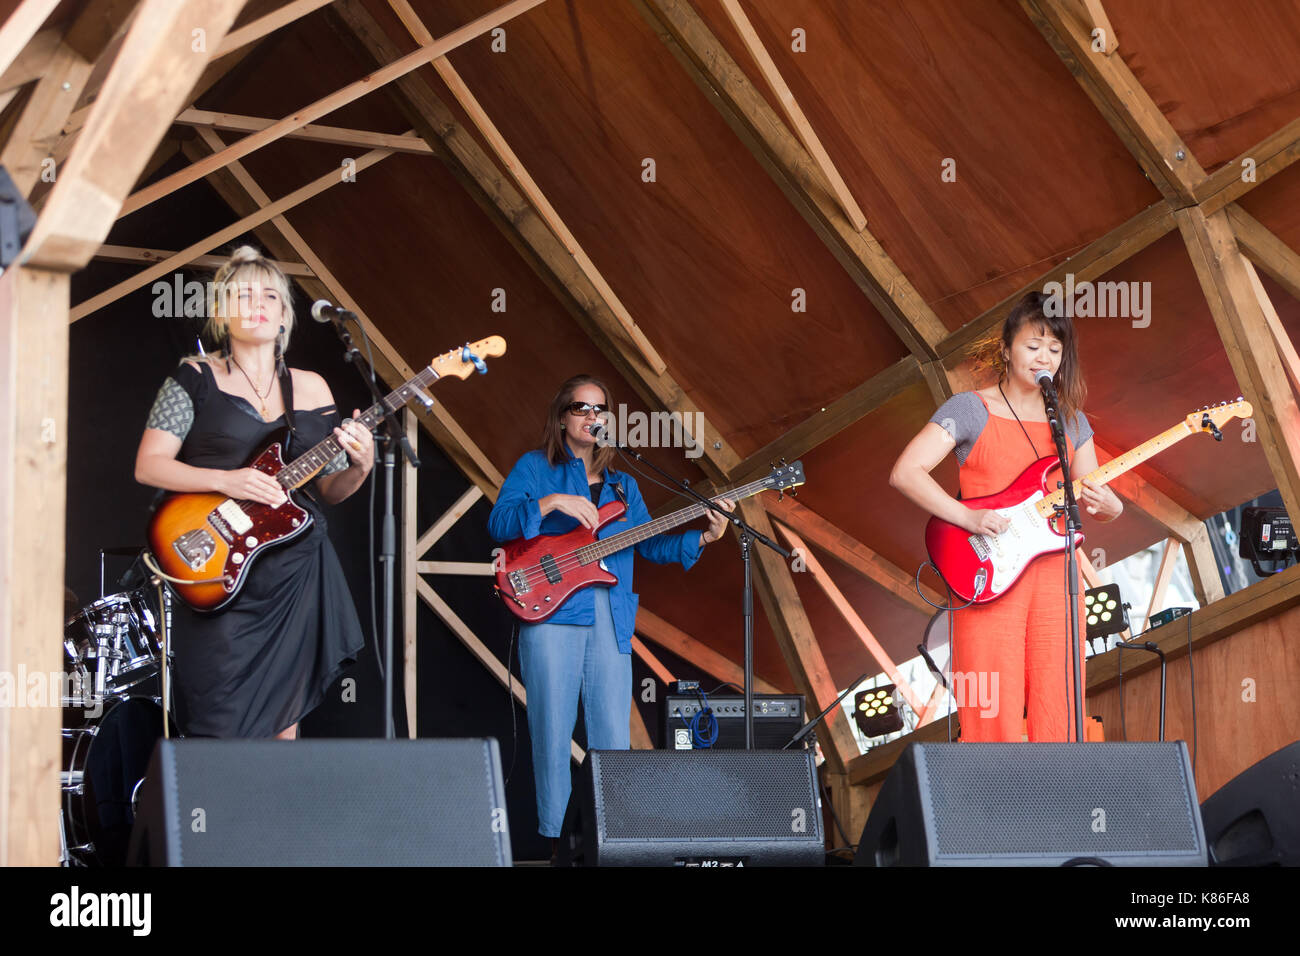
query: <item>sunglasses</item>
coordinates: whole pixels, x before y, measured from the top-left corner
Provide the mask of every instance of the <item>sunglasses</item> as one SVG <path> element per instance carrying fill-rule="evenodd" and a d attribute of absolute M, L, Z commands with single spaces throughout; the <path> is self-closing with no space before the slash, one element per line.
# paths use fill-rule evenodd
<path fill-rule="evenodd" d="M 596 404 L 577 402 L 573 402 L 568 405 L 568 412 L 576 416 L 585 416 L 589 413 L 593 412 L 598 415 L 604 414 L 609 411 L 609 406 L 601 404 Z"/>

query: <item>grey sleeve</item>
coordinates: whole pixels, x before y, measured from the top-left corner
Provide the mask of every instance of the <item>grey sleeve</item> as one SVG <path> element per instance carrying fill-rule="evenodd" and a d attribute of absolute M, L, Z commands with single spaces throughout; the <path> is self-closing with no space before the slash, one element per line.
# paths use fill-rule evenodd
<path fill-rule="evenodd" d="M 194 407 L 190 394 L 173 377 L 168 377 L 160 389 L 147 419 L 146 427 L 166 431 L 184 441 L 194 421 Z"/>
<path fill-rule="evenodd" d="M 963 392 L 955 395 L 942 405 L 929 420 L 943 428 L 956 442 L 956 455 L 959 465 L 963 465 L 975 443 L 986 426 L 988 419 L 988 411 L 984 404 L 974 392 Z"/>
<path fill-rule="evenodd" d="M 1085 414 L 1080 410 L 1066 429 L 1068 436 L 1073 443 L 1073 447 L 1077 449 L 1093 437 L 1094 432 Z"/>
<path fill-rule="evenodd" d="M 329 476 L 345 470 L 350 467 L 350 463 L 347 454 L 341 451 L 329 461 L 319 474 L 319 477 Z"/>

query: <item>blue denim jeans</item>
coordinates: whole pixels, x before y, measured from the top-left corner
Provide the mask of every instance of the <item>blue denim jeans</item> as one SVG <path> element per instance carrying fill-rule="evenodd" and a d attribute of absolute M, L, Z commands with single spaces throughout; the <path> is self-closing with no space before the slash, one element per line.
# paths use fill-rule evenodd
<path fill-rule="evenodd" d="M 540 624 L 520 627 L 520 664 L 527 695 L 527 715 L 532 745 L 540 833 L 547 837 L 559 837 L 571 790 L 570 747 L 580 695 L 583 704 L 588 748 L 601 750 L 629 749 L 632 678 L 631 656 L 618 651 L 607 587 L 593 587 L 596 601 L 595 625 L 587 626 Z"/>

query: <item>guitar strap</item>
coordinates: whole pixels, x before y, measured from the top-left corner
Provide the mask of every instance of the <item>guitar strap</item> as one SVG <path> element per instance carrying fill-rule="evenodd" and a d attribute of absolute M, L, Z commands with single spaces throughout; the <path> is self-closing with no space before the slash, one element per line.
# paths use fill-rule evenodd
<path fill-rule="evenodd" d="M 283 359 L 279 360 L 278 366 L 280 386 L 284 407 L 284 414 L 291 436 L 296 438 L 296 433 L 293 404 L 293 390 L 291 373 Z"/>

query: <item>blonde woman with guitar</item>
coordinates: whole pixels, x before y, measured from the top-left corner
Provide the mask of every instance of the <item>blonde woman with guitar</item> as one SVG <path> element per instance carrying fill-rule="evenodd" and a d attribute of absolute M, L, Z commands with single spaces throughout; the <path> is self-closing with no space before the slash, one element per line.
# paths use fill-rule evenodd
<path fill-rule="evenodd" d="M 268 473 L 246 465 L 274 441 L 288 437 L 289 451 L 307 449 L 333 435 L 343 452 L 321 465 L 307 488 L 325 502 L 336 504 L 358 490 L 372 469 L 374 448 L 369 430 L 354 422 L 342 423 L 328 385 L 317 373 L 285 367 L 281 357 L 295 324 L 289 282 L 278 267 L 249 246 L 237 248 L 212 281 L 207 334 L 221 345 L 218 351 L 184 359 L 159 390 L 136 455 L 135 476 L 138 482 L 171 492 L 215 492 L 247 507 L 285 505 L 286 488 Z M 238 592 L 217 611 L 197 614 L 178 601 L 173 641 L 178 717 L 186 735 L 240 738 L 295 737 L 299 720 L 315 708 L 340 672 L 353 661 L 365 641 L 343 572 L 327 535 L 324 514 L 311 496 L 295 492 L 293 498 L 311 517 L 292 517 L 295 535 L 265 553 L 241 575 Z M 244 544 L 237 507 L 226 520 L 213 512 L 222 532 Z M 196 532 L 184 541 L 195 549 L 195 565 L 219 543 Z"/>

